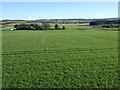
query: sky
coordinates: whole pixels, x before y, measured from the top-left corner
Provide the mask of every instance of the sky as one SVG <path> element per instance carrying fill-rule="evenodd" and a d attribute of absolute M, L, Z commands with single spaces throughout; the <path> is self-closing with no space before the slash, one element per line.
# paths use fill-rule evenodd
<path fill-rule="evenodd" d="M 118 2 L 2 2 L 2 18 L 0 18 L 1 19 L 23 19 L 27 20 L 44 19 L 50 19 L 73 18 L 84 18 L 88 19 L 95 18 L 111 18 L 118 17 Z"/>
<path fill-rule="evenodd" d="M 0 0 L 3 2 L 119 2 L 119 0 Z"/>

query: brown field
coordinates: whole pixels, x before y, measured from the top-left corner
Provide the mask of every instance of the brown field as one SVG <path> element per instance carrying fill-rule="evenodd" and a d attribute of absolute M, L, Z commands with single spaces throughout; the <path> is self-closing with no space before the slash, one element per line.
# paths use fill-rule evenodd
<path fill-rule="evenodd" d="M 80 24 L 57 24 L 60 25 L 70 25 L 75 26 L 82 25 L 80 26 L 85 25 L 89 25 L 89 23 L 84 23 Z M 55 25 L 55 23 L 50 23 L 51 25 Z"/>
<path fill-rule="evenodd" d="M 89 25 L 89 23 L 83 23 L 81 24 L 58 24 L 61 25 Z"/>

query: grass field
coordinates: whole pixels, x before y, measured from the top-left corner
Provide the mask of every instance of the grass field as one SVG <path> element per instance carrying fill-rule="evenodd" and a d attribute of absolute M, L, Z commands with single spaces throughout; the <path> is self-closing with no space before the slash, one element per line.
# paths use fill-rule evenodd
<path fill-rule="evenodd" d="M 3 78 L 2 82 L 3 84 L 3 88 L 38 88 L 92 88 L 90 87 L 97 88 L 114 88 L 118 87 L 120 83 L 119 82 L 118 71 L 119 73 L 118 64 L 118 31 L 100 30 L 96 30 L 88 29 L 91 27 L 87 26 L 65 26 L 68 28 L 65 30 L 60 30 L 38 31 L 32 31 L 26 30 L 28 31 L 3 31 L 3 37 L 2 48 L 3 52 L 2 58 L 3 68 Z M 75 28 L 80 28 L 87 29 L 89 30 L 78 30 Z"/>

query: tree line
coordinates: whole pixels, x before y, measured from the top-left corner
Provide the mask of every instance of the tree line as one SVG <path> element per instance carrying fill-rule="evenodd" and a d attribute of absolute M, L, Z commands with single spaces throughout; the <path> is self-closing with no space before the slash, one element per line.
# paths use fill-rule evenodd
<path fill-rule="evenodd" d="M 94 21 L 90 22 L 90 25 L 96 25 L 109 24 L 120 24 L 120 20 L 97 20 L 99 21 Z"/>
<path fill-rule="evenodd" d="M 97 21 L 94 21 L 90 22 L 90 25 L 103 25 L 100 27 L 105 28 L 119 28 L 120 26 L 119 27 L 120 21 L 120 20 L 101 20 Z"/>
<path fill-rule="evenodd" d="M 54 28 L 49 28 L 51 27 L 49 23 L 44 22 L 40 25 L 36 24 L 25 24 L 25 23 L 13 25 L 15 26 L 13 27 L 17 29 L 15 30 L 61 30 L 65 29 L 65 27 L 64 25 L 61 29 L 58 25 L 59 24 L 55 24 Z"/>

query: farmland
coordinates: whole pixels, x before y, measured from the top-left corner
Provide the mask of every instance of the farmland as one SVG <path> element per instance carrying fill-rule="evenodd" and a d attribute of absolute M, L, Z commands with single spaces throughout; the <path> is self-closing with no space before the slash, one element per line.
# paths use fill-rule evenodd
<path fill-rule="evenodd" d="M 115 88 L 119 86 L 119 82 L 118 71 L 119 73 L 118 64 L 118 32 L 120 31 L 103 30 L 99 30 L 96 28 L 92 28 L 89 26 L 67 26 L 66 24 L 66 30 L 53 30 L 35 31 L 31 30 L 7 31 L 3 31 L 2 34 L 3 41 L 2 42 L 2 61 L 3 65 L 2 66 L 3 78 L 2 82 L 3 88 L 57 88 L 92 88 Z"/>

